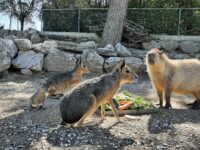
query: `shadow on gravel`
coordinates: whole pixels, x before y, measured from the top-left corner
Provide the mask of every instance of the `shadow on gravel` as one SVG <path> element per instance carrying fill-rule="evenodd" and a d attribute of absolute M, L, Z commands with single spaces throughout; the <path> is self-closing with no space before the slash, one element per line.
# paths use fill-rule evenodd
<path fill-rule="evenodd" d="M 133 139 L 127 138 L 125 138 L 121 139 L 113 136 L 109 131 L 109 129 L 99 128 L 101 127 L 95 126 L 87 126 L 89 127 L 79 128 L 69 128 L 61 127 L 53 131 L 49 134 L 48 135 L 48 142 L 55 146 L 60 147 L 82 147 L 82 148 L 89 145 L 93 149 L 121 149 L 126 146 L 131 145 L 134 143 Z"/>
<path fill-rule="evenodd" d="M 200 124 L 200 110 L 184 109 L 178 109 L 166 110 L 164 109 L 159 112 L 161 113 L 152 114 L 148 122 L 148 129 L 150 133 L 154 134 L 158 134 L 164 132 L 171 131 L 173 132 L 175 123 L 176 124 L 180 124 L 184 123 L 189 122 L 196 124 Z"/>
<path fill-rule="evenodd" d="M 82 128 L 70 128 L 64 127 L 59 125 L 60 121 L 58 106 L 51 105 L 53 106 L 49 106 L 44 110 L 31 110 L 27 108 L 23 110 L 24 112 L 7 117 L 0 120 L 0 149 L 33 149 L 36 147 L 40 150 L 44 146 L 43 142 L 47 142 L 48 147 L 52 147 L 60 149 L 65 148 L 75 148 L 81 149 L 85 148 L 94 149 L 121 149 L 126 146 L 134 144 L 134 140 L 130 138 L 120 138 L 116 137 L 110 133 L 109 129 L 105 129 L 97 126 L 90 126 Z"/>

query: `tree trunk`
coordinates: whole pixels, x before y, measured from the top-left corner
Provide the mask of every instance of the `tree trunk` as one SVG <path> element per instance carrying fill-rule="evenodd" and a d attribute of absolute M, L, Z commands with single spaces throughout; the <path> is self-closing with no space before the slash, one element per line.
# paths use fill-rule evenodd
<path fill-rule="evenodd" d="M 126 14 L 127 7 L 128 3 L 128 0 L 111 0 L 107 16 L 107 18 L 103 33 L 102 37 L 103 41 L 102 40 L 103 44 L 112 44 L 114 45 L 121 41 L 123 30 L 123 25 Z"/>
<path fill-rule="evenodd" d="M 25 30 L 24 29 L 24 19 L 21 19 L 20 21 L 21 27 L 21 31 Z"/>

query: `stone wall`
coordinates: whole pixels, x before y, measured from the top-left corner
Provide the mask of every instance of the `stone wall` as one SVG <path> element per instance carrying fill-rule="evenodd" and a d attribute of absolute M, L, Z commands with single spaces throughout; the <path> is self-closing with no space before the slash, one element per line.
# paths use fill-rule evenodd
<path fill-rule="evenodd" d="M 113 68 L 122 58 L 125 59 L 128 64 L 135 72 L 139 72 L 146 71 L 144 60 L 145 56 L 149 49 L 157 47 L 162 49 L 172 58 L 180 59 L 189 58 L 200 58 L 200 38 L 196 37 L 188 37 L 166 36 L 152 36 L 154 37 L 152 41 L 141 43 L 143 49 L 127 48 L 119 43 L 114 46 L 109 44 L 103 47 L 98 44 L 99 39 L 93 34 L 75 34 L 74 33 L 72 37 L 68 32 L 66 37 L 65 33 L 59 34 L 54 33 L 53 35 L 54 39 L 58 34 L 61 39 L 57 40 L 53 40 L 48 37 L 47 34 L 41 33 L 35 30 L 31 30 L 23 32 L 23 36 L 14 35 L 1 36 L 0 41 L 0 73 L 10 69 L 14 68 L 19 70 L 22 74 L 31 74 L 32 72 L 47 71 L 57 71 L 61 72 L 65 71 L 70 70 L 75 67 L 76 58 L 81 57 L 88 66 L 91 72 L 99 75 L 106 72 L 110 72 Z"/>
<path fill-rule="evenodd" d="M 160 48 L 164 50 L 167 54 L 168 53 L 171 58 L 181 59 L 188 58 L 200 58 L 200 36 L 177 36 L 159 35 L 153 35 L 151 36 L 155 39 L 149 42 L 142 43 L 144 49 L 148 49 L 154 47 Z"/>

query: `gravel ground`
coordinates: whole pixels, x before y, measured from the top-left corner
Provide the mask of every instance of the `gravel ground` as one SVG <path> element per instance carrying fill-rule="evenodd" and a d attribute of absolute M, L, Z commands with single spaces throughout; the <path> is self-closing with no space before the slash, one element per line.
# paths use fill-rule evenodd
<path fill-rule="evenodd" d="M 72 128 L 60 126 L 59 106 L 60 100 L 58 99 L 48 99 L 46 102 L 45 109 L 41 110 L 31 110 L 29 107 L 29 98 L 35 91 L 39 85 L 39 82 L 44 80 L 52 74 L 35 74 L 31 76 L 23 76 L 15 74 L 7 75 L 0 79 L 0 144 L 0 149 L 39 149 L 72 149 L 74 150 L 83 149 L 87 150 L 92 149 L 103 149 L 107 150 L 114 149 L 150 149 L 154 150 L 158 149 L 170 149 L 191 150 L 200 149 L 200 111 L 188 109 L 185 104 L 193 101 L 194 98 L 190 96 L 173 95 L 172 100 L 173 110 L 168 110 L 160 109 L 158 113 L 153 114 L 136 116 L 130 120 L 124 117 L 121 117 L 121 123 L 117 123 L 115 117 L 106 117 L 106 120 L 100 124 L 98 122 L 101 117 L 95 114 L 86 120 L 85 127 L 81 128 Z M 156 94 L 151 85 L 147 75 L 141 74 L 139 77 L 139 82 L 135 84 L 122 86 L 122 89 L 126 89 L 134 93 L 145 97 L 149 99 L 154 103 L 156 102 L 157 98 Z"/>

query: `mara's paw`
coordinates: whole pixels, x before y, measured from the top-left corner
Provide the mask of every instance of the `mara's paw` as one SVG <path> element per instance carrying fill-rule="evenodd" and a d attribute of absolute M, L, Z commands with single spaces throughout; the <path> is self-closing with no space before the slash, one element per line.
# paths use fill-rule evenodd
<path fill-rule="evenodd" d="M 163 106 L 163 104 L 159 103 L 154 104 L 157 106 Z"/>
<path fill-rule="evenodd" d="M 164 106 L 160 106 L 157 108 L 161 109 L 166 108 Z"/>
<path fill-rule="evenodd" d="M 60 123 L 60 125 L 64 125 L 63 126 L 67 124 L 67 123 L 62 120 Z"/>
<path fill-rule="evenodd" d="M 163 108 L 163 104 L 158 103 L 154 104 L 158 107 L 156 108 Z"/>
<path fill-rule="evenodd" d="M 122 122 L 118 117 L 117 119 L 117 123 L 122 123 Z"/>
<path fill-rule="evenodd" d="M 103 123 L 105 119 L 106 121 L 106 118 L 105 117 L 101 117 L 100 121 L 99 119 L 99 124 Z"/>
<path fill-rule="evenodd" d="M 167 104 L 169 105 L 165 105 L 165 109 L 172 109 L 172 108 L 171 104 Z"/>
<path fill-rule="evenodd" d="M 84 125 L 80 125 L 78 124 L 72 127 L 77 128 L 82 128 L 83 126 Z"/>
<path fill-rule="evenodd" d="M 37 105 L 31 104 L 30 103 L 30 108 L 33 109 L 37 108 Z"/>
<path fill-rule="evenodd" d="M 41 109 L 45 110 L 45 108 L 41 105 L 36 109 L 41 110 Z"/>

